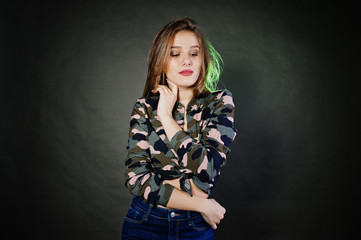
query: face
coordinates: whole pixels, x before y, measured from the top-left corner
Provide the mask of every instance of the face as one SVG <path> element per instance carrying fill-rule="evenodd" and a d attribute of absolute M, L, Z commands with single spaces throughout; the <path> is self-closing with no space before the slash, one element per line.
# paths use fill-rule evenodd
<path fill-rule="evenodd" d="M 189 31 L 180 31 L 175 35 L 174 40 L 171 46 L 170 56 L 169 56 L 165 72 L 168 79 L 177 85 L 181 89 L 187 89 L 191 88 L 197 81 L 200 72 L 201 66 L 201 62 L 200 45 L 197 38 L 195 34 Z"/>

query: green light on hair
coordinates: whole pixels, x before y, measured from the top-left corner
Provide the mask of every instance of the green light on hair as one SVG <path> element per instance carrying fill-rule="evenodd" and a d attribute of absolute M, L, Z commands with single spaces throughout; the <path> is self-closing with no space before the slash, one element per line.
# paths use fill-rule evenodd
<path fill-rule="evenodd" d="M 206 40 L 209 53 L 210 57 L 210 60 L 206 75 L 205 83 L 205 87 L 208 91 L 213 92 L 218 91 L 217 87 L 219 80 L 219 78 L 223 70 L 223 61 L 220 55 L 215 49 L 211 43 L 207 40 Z"/>

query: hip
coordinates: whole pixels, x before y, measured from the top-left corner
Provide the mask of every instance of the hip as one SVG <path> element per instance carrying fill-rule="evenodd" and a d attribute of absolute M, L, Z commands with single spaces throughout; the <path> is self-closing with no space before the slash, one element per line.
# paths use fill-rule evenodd
<path fill-rule="evenodd" d="M 123 239 L 192 239 L 199 239 L 210 240 L 214 239 L 214 232 L 210 225 L 207 223 L 199 212 L 181 210 L 158 207 L 152 208 L 138 197 L 134 197 L 123 222 Z"/>

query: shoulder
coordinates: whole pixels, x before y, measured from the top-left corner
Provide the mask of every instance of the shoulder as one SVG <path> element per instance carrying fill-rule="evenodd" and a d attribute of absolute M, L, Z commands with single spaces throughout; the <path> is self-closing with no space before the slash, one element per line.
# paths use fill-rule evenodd
<path fill-rule="evenodd" d="M 209 102 L 212 103 L 212 102 L 217 104 L 224 105 L 229 105 L 234 106 L 234 99 L 232 94 L 230 90 L 226 89 L 222 89 L 224 90 L 220 90 L 210 93 L 207 97 Z"/>
<path fill-rule="evenodd" d="M 147 109 L 148 111 L 148 112 L 153 110 L 157 108 L 158 103 L 159 99 L 159 96 L 152 96 L 150 97 L 145 97 L 147 98 L 142 97 L 137 99 L 134 108 L 140 109 L 139 108 Z"/>

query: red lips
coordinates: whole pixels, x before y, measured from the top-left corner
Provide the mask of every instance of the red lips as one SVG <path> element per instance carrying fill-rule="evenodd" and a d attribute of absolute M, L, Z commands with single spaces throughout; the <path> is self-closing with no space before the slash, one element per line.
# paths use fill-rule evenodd
<path fill-rule="evenodd" d="M 193 71 L 189 69 L 185 69 L 180 72 L 178 73 L 184 76 L 189 76 L 193 74 Z"/>

